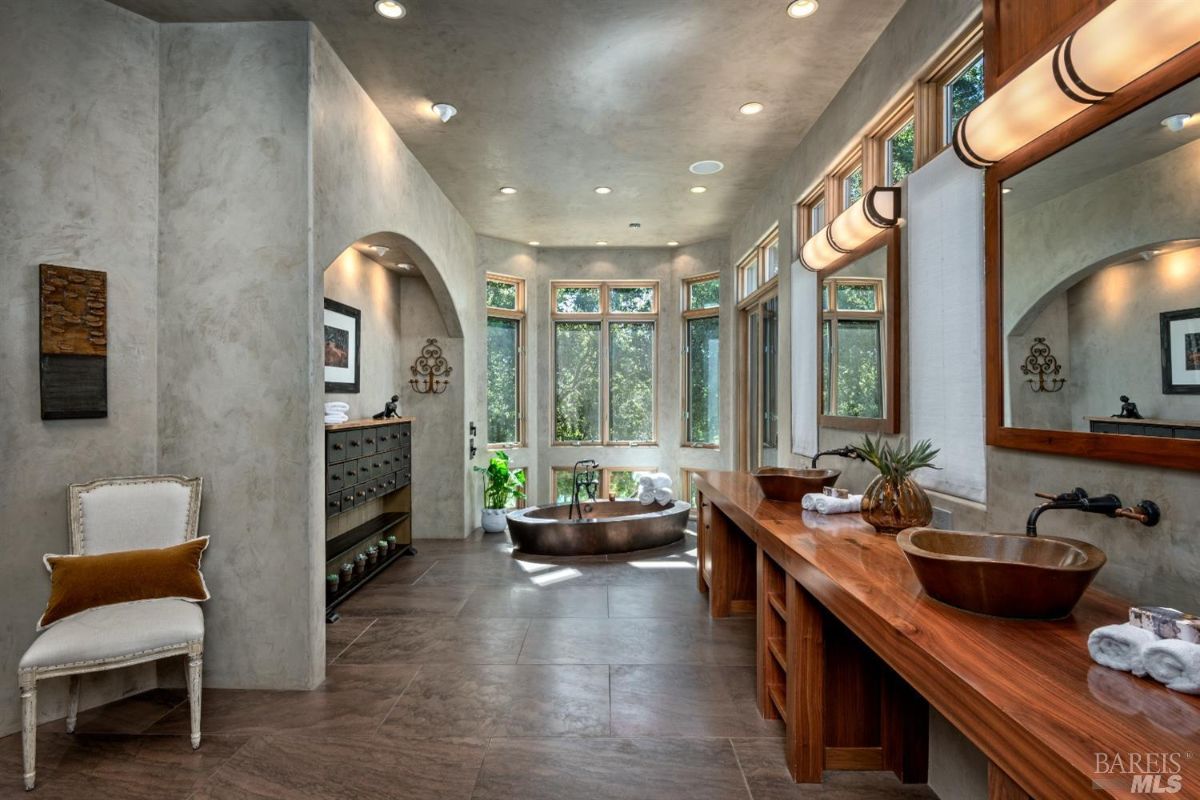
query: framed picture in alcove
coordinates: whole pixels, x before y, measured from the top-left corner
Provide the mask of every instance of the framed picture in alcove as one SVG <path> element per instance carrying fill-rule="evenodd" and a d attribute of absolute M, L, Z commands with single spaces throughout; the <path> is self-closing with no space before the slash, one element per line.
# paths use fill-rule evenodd
<path fill-rule="evenodd" d="M 1200 307 L 1160 313 L 1163 394 L 1200 394 Z"/>
<path fill-rule="evenodd" d="M 326 393 L 358 393 L 360 389 L 360 365 L 361 311 L 325 297 L 323 328 L 324 332 L 323 357 L 325 388 Z"/>

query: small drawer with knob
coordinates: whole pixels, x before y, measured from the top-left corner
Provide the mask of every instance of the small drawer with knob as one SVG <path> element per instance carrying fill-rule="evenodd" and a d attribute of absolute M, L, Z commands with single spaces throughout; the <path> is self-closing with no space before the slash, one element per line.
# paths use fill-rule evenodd
<path fill-rule="evenodd" d="M 379 433 L 377 428 L 365 428 L 360 432 L 361 438 L 360 453 L 364 456 L 373 454 L 377 452 L 377 441 Z"/>
<path fill-rule="evenodd" d="M 368 494 L 368 484 L 359 484 L 354 491 L 354 506 L 357 507 L 369 501 L 374 496 Z"/>
<path fill-rule="evenodd" d="M 354 507 L 356 491 L 354 487 L 346 487 L 340 492 L 341 502 L 341 508 L 343 511 L 348 510 Z"/>
<path fill-rule="evenodd" d="M 358 459 L 362 454 L 362 430 L 351 430 L 346 432 L 346 459 Z"/>
<path fill-rule="evenodd" d="M 335 492 L 327 495 L 326 512 L 326 517 L 332 517 L 340 513 L 342 504 L 342 496 L 341 492 Z"/>
<path fill-rule="evenodd" d="M 375 459 L 374 455 L 358 459 L 357 464 L 357 479 L 359 483 L 370 481 L 374 476 L 372 463 Z"/>
<path fill-rule="evenodd" d="M 358 461 L 354 460 L 343 465 L 343 479 L 345 487 L 351 487 L 358 483 L 360 479 L 358 472 Z"/>
<path fill-rule="evenodd" d="M 388 452 L 395 449 L 399 437 L 393 438 L 392 435 L 396 426 L 394 425 L 388 425 L 377 428 L 377 452 Z"/>
<path fill-rule="evenodd" d="M 343 431 L 331 432 L 326 434 L 326 463 L 331 464 L 344 462 L 348 457 L 346 444 L 347 436 L 347 432 Z"/>
<path fill-rule="evenodd" d="M 345 484 L 345 464 L 332 464 L 326 467 L 326 493 L 339 493 Z"/>

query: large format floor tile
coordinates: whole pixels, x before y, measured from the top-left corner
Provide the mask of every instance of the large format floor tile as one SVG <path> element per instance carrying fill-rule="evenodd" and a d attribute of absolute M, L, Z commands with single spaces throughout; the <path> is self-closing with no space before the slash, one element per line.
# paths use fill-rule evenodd
<path fill-rule="evenodd" d="M 565 798 L 585 798 L 595 800 L 746 800 L 749 796 L 728 739 L 497 739 L 490 742 L 473 796 L 473 800 L 561 800 Z"/>
<path fill-rule="evenodd" d="M 338 664 L 416 664 L 449 663 L 515 664 L 530 623 L 525 619 L 393 618 L 376 622 L 338 657 Z"/>
<path fill-rule="evenodd" d="M 327 664 L 332 662 L 369 627 L 375 622 L 374 618 L 359 617 L 355 618 L 343 618 L 333 624 L 325 625 L 326 639 L 326 660 Z"/>
<path fill-rule="evenodd" d="M 377 587 L 370 587 L 371 591 L 360 591 L 343 602 L 337 609 L 342 618 L 363 617 L 415 616 L 428 617 L 451 616 L 458 614 L 474 590 L 474 586 L 442 586 L 417 583 L 413 585 L 397 584 L 384 584 Z"/>
<path fill-rule="evenodd" d="M 559 736 L 563 735 L 604 736 L 609 735 L 609 675 L 607 666 L 463 665 L 438 665 L 423 668 L 397 702 L 381 729 L 382 734 L 401 737 L 472 736 L 494 737 Z"/>
<path fill-rule="evenodd" d="M 710 621 L 679 619 L 545 619 L 532 621 L 520 657 L 520 663 L 633 664 L 695 664 L 754 665 L 754 619 L 744 619 Z"/>
<path fill-rule="evenodd" d="M 195 793 L 192 800 L 357 800 L 362 797 L 377 800 L 468 800 L 484 754 L 483 741 L 401 741 L 376 737 L 356 739 L 309 739 L 278 736 L 255 738 L 223 766 Z"/>
<path fill-rule="evenodd" d="M 604 586 L 567 586 L 562 587 L 514 586 L 493 587 L 489 586 L 475 588 L 459 613 L 460 617 L 505 617 L 509 618 L 576 617 L 604 618 L 608 616 L 608 589 Z"/>
<path fill-rule="evenodd" d="M 755 668 L 682 665 L 655 665 L 651 666 L 611 666 L 612 730 L 614 736 L 675 736 L 690 737 L 783 736 L 782 723 L 761 719 L 755 705 Z"/>
<path fill-rule="evenodd" d="M 76 730 L 77 734 L 135 734 L 144 732 L 182 703 L 186 703 L 187 695 L 184 689 L 153 689 L 98 707 L 82 711 L 78 715 Z M 65 720 L 60 719 L 42 726 L 39 730 L 66 733 Z M 84 675 L 84 682 L 89 679 Z"/>
<path fill-rule="evenodd" d="M 733 739 L 733 745 L 753 800 L 937 800 L 937 796 L 925 785 L 903 785 L 891 772 L 825 772 L 823 784 L 796 784 L 787 770 L 783 741 L 779 739 Z"/>
<path fill-rule="evenodd" d="M 80 735 L 43 733 L 38 736 L 37 786 L 32 794 L 23 791 L 19 735 L 0 740 L 0 798 L 48 800 L 164 800 L 187 797 L 248 741 L 243 737 L 205 736 L 200 750 L 193 750 L 187 736 Z"/>
<path fill-rule="evenodd" d="M 707 596 L 695 590 L 695 575 L 691 574 L 691 586 L 683 587 L 673 583 L 648 583 L 641 585 L 609 585 L 609 616 L 615 618 L 647 618 L 680 617 L 707 620 L 709 616 Z"/>
<path fill-rule="evenodd" d="M 339 735 L 368 735 L 374 733 L 418 670 L 415 666 L 351 666 L 336 664 L 327 667 L 327 680 L 318 690 L 273 692 L 213 689 L 204 691 L 202 706 L 202 724 L 204 732 L 264 735 L 281 733 L 328 736 Z M 189 712 L 187 704 L 183 704 L 150 729 L 150 733 L 183 734 L 189 730 Z"/>

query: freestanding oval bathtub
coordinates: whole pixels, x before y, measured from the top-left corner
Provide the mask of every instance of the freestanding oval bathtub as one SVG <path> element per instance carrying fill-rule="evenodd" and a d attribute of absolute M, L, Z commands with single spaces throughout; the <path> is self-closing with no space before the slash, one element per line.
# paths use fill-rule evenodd
<path fill-rule="evenodd" d="M 683 501 L 675 501 L 667 506 L 644 506 L 635 500 L 583 503 L 584 519 L 568 519 L 569 503 L 537 507 L 510 512 L 507 516 L 509 531 L 516 549 L 522 553 L 550 556 L 575 556 L 620 553 L 664 546 L 682 539 L 691 505 Z"/>

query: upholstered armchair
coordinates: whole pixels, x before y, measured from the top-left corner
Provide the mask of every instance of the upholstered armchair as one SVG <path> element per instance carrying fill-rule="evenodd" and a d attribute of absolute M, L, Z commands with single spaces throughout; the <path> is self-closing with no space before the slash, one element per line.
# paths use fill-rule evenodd
<path fill-rule="evenodd" d="M 204 627 L 200 605 L 180 599 L 155 599 L 96 607 L 63 619 L 41 632 L 19 662 L 18 674 L 22 701 L 24 786 L 31 790 L 35 783 L 37 708 L 37 682 L 50 678 L 70 677 L 66 728 L 74 733 L 82 674 L 118 668 L 174 656 L 186 656 L 192 748 L 200 746 L 201 681 Z M 69 486 L 70 551 L 78 556 L 178 545 L 197 536 L 202 479 L 176 476 L 151 476 L 105 479 Z"/>

